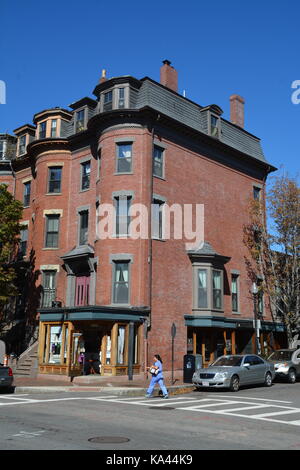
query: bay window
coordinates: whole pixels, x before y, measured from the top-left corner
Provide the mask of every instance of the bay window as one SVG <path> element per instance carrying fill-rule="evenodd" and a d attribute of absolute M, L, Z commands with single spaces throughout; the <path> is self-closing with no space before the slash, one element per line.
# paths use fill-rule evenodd
<path fill-rule="evenodd" d="M 201 308 L 207 308 L 208 306 L 207 277 L 207 270 L 205 269 L 199 269 L 198 272 L 198 307 Z"/>

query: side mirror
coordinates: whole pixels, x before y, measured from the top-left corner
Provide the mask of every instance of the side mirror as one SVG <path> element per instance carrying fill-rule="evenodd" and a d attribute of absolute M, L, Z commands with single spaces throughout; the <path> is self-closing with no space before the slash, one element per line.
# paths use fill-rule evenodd
<path fill-rule="evenodd" d="M 250 363 L 245 363 L 244 362 L 243 367 L 248 367 L 246 368 L 250 367 Z"/>

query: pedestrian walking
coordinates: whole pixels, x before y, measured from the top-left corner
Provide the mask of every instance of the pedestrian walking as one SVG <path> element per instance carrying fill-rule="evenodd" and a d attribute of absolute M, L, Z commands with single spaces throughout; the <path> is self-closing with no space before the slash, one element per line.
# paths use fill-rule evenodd
<path fill-rule="evenodd" d="M 147 367 L 152 375 L 151 381 L 146 393 L 145 397 L 150 398 L 155 387 L 156 383 L 158 383 L 163 394 L 163 398 L 167 399 L 168 397 L 168 392 L 165 386 L 163 376 L 162 360 L 159 354 L 155 354 L 154 357 L 154 362 L 152 366 L 151 367 Z"/>

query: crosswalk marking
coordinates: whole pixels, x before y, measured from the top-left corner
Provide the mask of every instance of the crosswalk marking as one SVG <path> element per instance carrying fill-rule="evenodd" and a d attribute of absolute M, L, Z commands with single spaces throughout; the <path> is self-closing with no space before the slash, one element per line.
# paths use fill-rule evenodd
<path fill-rule="evenodd" d="M 282 411 L 281 411 L 269 413 L 260 414 L 256 415 L 253 415 L 254 418 L 263 418 L 273 416 L 275 416 L 287 414 L 295 414 L 300 412 L 300 410 L 296 408 L 291 409 Z"/>
<path fill-rule="evenodd" d="M 281 403 L 290 404 L 293 402 L 287 401 L 278 400 L 262 398 L 252 397 L 245 396 L 237 397 L 235 395 L 235 399 L 241 400 L 246 399 L 254 400 L 254 401 L 258 400 L 259 401 L 276 402 Z M 218 396 L 222 398 L 227 398 L 228 400 L 228 395 L 219 395 L 218 393 Z"/>
<path fill-rule="evenodd" d="M 58 398 L 42 398 L 36 399 L 30 398 L 27 395 L 19 396 L 0 395 L 0 407 L 22 405 L 40 405 L 49 403 L 75 401 L 81 401 L 86 400 L 101 404 L 109 403 L 123 405 L 128 405 L 149 407 L 158 409 L 172 406 L 176 410 L 185 412 L 190 411 L 202 413 L 236 417 L 247 419 L 257 420 L 288 425 L 300 426 L 300 419 L 295 419 L 289 421 L 284 419 L 285 415 L 290 415 L 295 414 L 300 418 L 300 407 L 286 406 L 293 403 L 291 402 L 259 398 L 247 397 L 243 396 L 231 398 L 231 395 L 226 396 L 217 394 L 217 398 L 213 397 L 201 398 L 182 396 L 172 396 L 168 401 L 161 397 L 156 397 L 152 399 L 141 397 L 120 397 L 116 395 L 82 396 Z"/>
<path fill-rule="evenodd" d="M 268 404 L 262 404 L 260 405 L 256 405 L 248 406 L 244 407 L 234 408 L 223 410 L 220 412 L 223 414 L 225 414 L 233 412 L 247 410 L 263 408 L 271 407 L 274 405 Z"/>

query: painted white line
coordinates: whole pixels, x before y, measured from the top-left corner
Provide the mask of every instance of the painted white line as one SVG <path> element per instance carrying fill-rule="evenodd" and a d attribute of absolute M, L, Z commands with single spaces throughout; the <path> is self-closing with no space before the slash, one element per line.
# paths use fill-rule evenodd
<path fill-rule="evenodd" d="M 154 401 L 161 400 L 166 400 L 162 397 L 148 398 L 136 396 L 137 397 L 130 397 L 118 398 L 116 397 L 118 401 L 126 401 L 137 400 L 146 401 L 147 399 L 148 403 L 150 401 L 156 400 Z M 168 399 L 175 400 L 193 400 L 193 398 L 189 397 L 173 397 Z M 105 397 L 100 397 L 103 398 Z"/>
<path fill-rule="evenodd" d="M 287 409 L 283 411 L 281 411 L 270 413 L 259 414 L 257 415 L 253 415 L 254 418 L 263 418 L 273 416 L 275 416 L 287 414 L 293 414 L 300 413 L 300 409 L 298 408 L 294 408 L 292 409 Z"/>
<path fill-rule="evenodd" d="M 222 406 L 223 405 L 228 405 L 229 403 L 227 402 L 221 402 L 217 403 L 211 403 L 203 405 L 198 406 L 194 406 L 190 408 L 197 409 L 197 410 L 200 409 L 210 407 Z M 233 401 L 234 402 L 230 402 L 230 405 L 231 404 L 238 403 Z M 184 408 L 186 409 L 191 409 L 189 408 Z M 182 409 L 184 409 L 183 408 L 179 408 Z"/>
<path fill-rule="evenodd" d="M 27 398 L 11 397 L 7 396 L 3 397 L 0 396 L 0 401 L 2 398 L 10 400 L 25 401 L 31 401 L 34 399 Z"/>
<path fill-rule="evenodd" d="M 79 399 L 94 399 L 103 398 L 107 399 L 118 398 L 118 396 L 116 395 L 109 395 L 107 396 L 103 395 L 105 396 L 95 397 L 79 397 Z"/>
<path fill-rule="evenodd" d="M 2 395 L 1 393 L 0 398 L 0 399 L 3 398 L 19 399 L 18 397 L 21 397 L 30 395 L 28 394 L 18 394 L 18 396 L 17 398 L 16 396 L 12 396 L 11 394 L 6 394 Z"/>
<path fill-rule="evenodd" d="M 235 396 L 235 399 L 246 399 L 255 400 L 271 402 L 275 402 L 289 404 L 294 403 L 289 401 L 276 400 L 264 398 L 259 398 L 243 396 Z M 228 396 L 217 395 L 223 398 L 228 398 Z"/>
<path fill-rule="evenodd" d="M 258 409 L 270 407 L 274 407 L 273 406 L 272 404 L 258 404 L 251 406 L 243 407 L 228 409 L 220 411 L 220 413 L 225 414 L 237 411 L 247 410 L 254 409 Z"/>
<path fill-rule="evenodd" d="M 300 426 L 300 420 L 297 420 L 289 422 L 289 424 L 296 425 Z"/>

